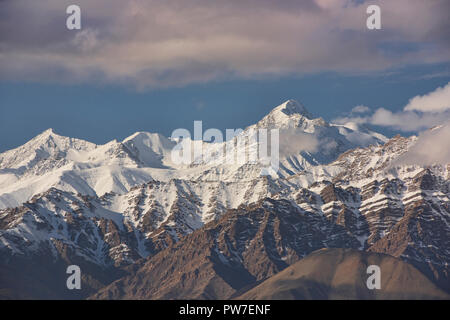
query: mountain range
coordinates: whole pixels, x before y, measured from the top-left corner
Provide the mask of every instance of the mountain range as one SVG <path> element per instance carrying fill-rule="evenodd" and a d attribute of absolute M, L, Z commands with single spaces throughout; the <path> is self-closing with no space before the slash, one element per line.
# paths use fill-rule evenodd
<path fill-rule="evenodd" d="M 175 164 L 170 153 L 178 141 L 156 133 L 138 132 L 123 140 L 99 145 L 78 139 L 61 136 L 49 129 L 18 148 L 0 154 L 0 298 L 135 299 L 209 299 L 290 297 L 295 298 L 344 298 L 335 281 L 320 282 L 316 273 L 306 271 L 319 252 L 321 266 L 342 264 L 349 255 L 357 259 L 381 259 L 389 272 L 409 272 L 413 277 L 391 279 L 389 293 L 374 295 L 361 293 L 360 298 L 447 298 L 450 291 L 449 263 L 450 259 L 450 163 L 411 163 L 418 148 L 428 142 L 424 136 L 403 137 L 399 135 L 390 139 L 357 123 L 337 125 L 315 117 L 300 103 L 289 100 L 274 109 L 257 123 L 243 130 L 242 135 L 261 128 L 276 128 L 280 130 L 280 169 L 270 175 L 261 176 L 262 164 L 250 162 L 228 164 L 223 161 L 211 163 Z M 296 270 L 303 270 L 305 280 L 289 294 L 267 295 L 269 288 L 280 288 L 280 281 Z M 249 146 L 239 144 L 236 136 L 229 142 L 201 142 L 205 153 L 213 154 L 231 143 L 233 154 L 243 153 Z M 66 290 L 66 267 L 73 264 L 80 266 L 82 273 L 82 290 Z M 433 134 L 440 135 L 448 133 L 449 124 L 428 130 Z M 353 298 L 359 298 L 354 285 L 347 281 Z M 315 292 L 305 290 L 305 283 L 313 284 Z M 325 247 L 332 256 L 322 254 Z M 408 288 L 425 288 L 419 292 Z M 337 272 L 323 267 L 324 272 Z"/>

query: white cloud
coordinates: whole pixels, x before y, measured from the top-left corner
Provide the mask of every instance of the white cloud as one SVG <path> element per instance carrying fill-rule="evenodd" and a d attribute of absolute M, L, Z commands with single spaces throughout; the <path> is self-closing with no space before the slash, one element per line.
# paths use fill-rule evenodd
<path fill-rule="evenodd" d="M 313 153 L 317 151 L 319 146 L 319 142 L 318 138 L 313 135 L 306 133 L 299 129 L 288 129 L 286 130 L 280 130 L 279 135 L 279 148 L 280 156 L 286 156 L 298 154 L 301 151 L 305 151 Z"/>
<path fill-rule="evenodd" d="M 334 123 L 341 124 L 355 123 L 356 124 L 369 124 L 388 127 L 398 130 L 409 132 L 424 130 L 444 123 L 450 118 L 450 82 L 446 86 L 437 88 L 437 89 L 423 96 L 417 96 L 411 99 L 401 112 L 393 112 L 384 108 L 378 108 L 371 114 L 364 116 L 352 114 L 359 113 L 356 110 L 367 113 L 370 109 L 366 107 L 358 106 L 354 108 L 349 116 L 345 117 L 340 117 L 333 120 Z"/>
<path fill-rule="evenodd" d="M 450 110 L 450 81 L 446 86 L 437 88 L 436 90 L 432 92 L 422 96 L 417 96 L 411 99 L 408 104 L 404 109 L 406 111 L 410 111 L 414 110 L 424 112 L 439 112 L 443 111 Z"/>
<path fill-rule="evenodd" d="M 346 117 L 340 117 L 333 120 L 332 122 L 338 124 L 346 125 L 357 124 L 355 125 L 369 123 L 370 117 L 350 116 Z"/>
<path fill-rule="evenodd" d="M 416 143 L 404 154 L 392 165 L 400 165 L 404 164 L 409 165 L 425 165 L 441 164 L 445 165 L 450 163 L 450 122 L 447 122 L 447 124 L 440 127 L 425 131 L 419 135 Z"/>
<path fill-rule="evenodd" d="M 392 112 L 383 108 L 375 110 L 377 111 L 367 120 L 370 124 L 389 127 L 403 131 L 409 132 L 421 130 L 430 128 L 441 123 L 450 118 L 450 113 L 446 112 L 442 113 L 420 113 L 409 111 L 403 111 L 395 113 Z"/>
<path fill-rule="evenodd" d="M 353 113 L 366 113 L 370 111 L 370 108 L 366 106 L 362 105 L 360 105 L 355 107 L 350 111 Z"/>

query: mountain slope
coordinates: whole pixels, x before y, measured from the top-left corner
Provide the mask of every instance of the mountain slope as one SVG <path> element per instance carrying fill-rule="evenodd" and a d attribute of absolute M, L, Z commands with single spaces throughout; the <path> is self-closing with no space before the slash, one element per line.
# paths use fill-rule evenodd
<path fill-rule="evenodd" d="M 450 296 L 439 289 L 415 268 L 407 263 L 387 255 L 368 253 L 353 250 L 337 249 L 322 249 L 311 254 L 236 298 L 245 300 L 288 299 L 377 299 L 450 299 Z M 366 281 L 370 275 L 366 273 L 367 267 L 371 265 L 376 265 L 380 267 L 381 279 L 381 288 L 372 290 L 367 289 Z"/>
<path fill-rule="evenodd" d="M 302 211 L 286 200 L 272 200 L 268 199 L 251 206 L 229 211 L 218 220 L 212 222 L 152 257 L 148 258 L 135 273 L 116 281 L 92 297 L 97 299 L 222 299 L 230 297 L 236 291 L 259 280 L 265 279 L 274 274 L 318 248 L 327 247 L 359 247 L 359 242 L 341 227 L 327 221 L 324 217 Z"/>

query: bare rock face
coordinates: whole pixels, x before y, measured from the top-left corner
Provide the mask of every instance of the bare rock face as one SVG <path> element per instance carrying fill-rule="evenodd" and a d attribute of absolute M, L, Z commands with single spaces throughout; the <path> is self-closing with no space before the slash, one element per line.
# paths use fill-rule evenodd
<path fill-rule="evenodd" d="M 149 258 L 136 273 L 116 281 L 92 297 L 98 299 L 226 299 L 237 291 L 258 281 L 263 280 L 279 272 L 318 248 L 329 247 L 359 247 L 359 242 L 342 227 L 329 222 L 325 217 L 303 211 L 287 200 L 276 200 L 266 199 L 256 204 L 229 211 L 220 219 L 206 225 L 172 246 Z"/>
<path fill-rule="evenodd" d="M 260 284 L 237 297 L 237 299 L 249 300 L 254 299 L 260 300 L 271 299 L 393 299 L 450 299 L 450 296 L 441 290 L 419 271 L 411 265 L 403 261 L 387 255 L 374 253 L 369 253 L 347 249 L 322 249 L 312 253 L 305 258 L 264 281 Z M 366 283 L 369 276 L 366 271 L 371 264 L 380 267 L 380 289 L 369 289 Z"/>
<path fill-rule="evenodd" d="M 404 207 L 403 202 L 385 200 L 402 188 L 398 180 L 369 183 L 369 188 L 377 188 L 385 197 L 376 192 L 368 200 L 370 205 L 354 208 L 354 200 L 359 197 L 352 196 L 353 189 L 346 192 L 334 186 L 335 193 L 340 195 L 332 201 L 340 199 L 336 217 L 333 213 L 335 206 L 320 212 L 303 211 L 294 201 L 266 199 L 258 203 L 227 212 L 222 218 L 203 227 L 173 246 L 148 259 L 147 263 L 138 272 L 138 279 L 132 275 L 112 284 L 92 297 L 96 299 L 108 298 L 119 299 L 145 299 L 216 298 L 223 299 L 279 272 L 318 248 L 351 248 L 376 252 L 387 253 L 408 262 L 423 272 L 429 280 L 448 292 L 448 236 L 446 202 L 438 206 L 434 198 L 428 199 L 443 214 L 432 217 L 428 216 L 432 211 L 426 208 L 418 209 L 419 202 L 408 196 L 408 203 Z M 197 278 L 189 285 L 190 289 L 178 295 L 184 272 L 189 273 L 185 277 L 191 280 L 191 275 L 200 273 L 185 268 L 185 261 L 190 261 L 198 248 L 203 255 L 200 261 L 208 261 L 208 281 L 201 277 Z M 216 277 L 227 283 L 227 291 L 213 297 L 209 291 L 199 290 L 197 283 L 204 283 L 207 288 L 210 280 L 214 278 L 214 284 L 218 281 Z M 182 276 L 166 284 L 163 296 L 159 288 L 162 286 L 160 275 L 163 269 L 170 269 L 171 273 Z M 310 192 L 302 192 L 302 196 L 297 195 L 300 204 L 305 204 L 304 200 L 311 197 Z M 405 184 L 416 191 L 416 176 Z M 133 284 L 143 288 L 143 292 L 136 289 Z M 187 254 L 190 258 L 177 259 Z M 400 203 L 405 209 L 398 209 Z M 221 275 L 220 270 L 228 270 Z M 377 200 L 371 199 L 377 195 Z"/>

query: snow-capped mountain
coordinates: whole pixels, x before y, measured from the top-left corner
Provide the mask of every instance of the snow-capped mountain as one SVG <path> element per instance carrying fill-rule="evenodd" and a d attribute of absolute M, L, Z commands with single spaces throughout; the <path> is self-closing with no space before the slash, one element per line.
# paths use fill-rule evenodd
<path fill-rule="evenodd" d="M 165 168 L 165 160 L 170 159 L 170 151 L 174 143 L 159 134 L 137 133 L 121 142 L 115 140 L 103 145 L 96 145 L 86 141 L 60 136 L 49 129 L 19 148 L 0 154 L 0 207 L 13 207 L 29 199 L 34 195 L 54 187 L 64 190 L 87 195 L 99 195 L 109 192 L 125 192 L 135 185 L 152 180 L 152 172 L 141 168 L 149 168 L 161 171 L 161 168 Z"/>
<path fill-rule="evenodd" d="M 115 140 L 103 145 L 96 145 L 86 141 L 61 136 L 49 129 L 19 148 L 0 154 L 0 208 L 15 207 L 52 187 L 62 190 L 87 195 L 102 195 L 109 192 L 125 193 L 133 187 L 152 180 L 165 181 L 176 178 L 187 180 L 208 180 L 225 181 L 252 180 L 260 176 L 262 165 L 248 163 L 226 164 L 225 160 L 217 161 L 218 165 L 207 163 L 190 166 L 174 164 L 171 158 L 171 151 L 177 143 L 159 134 L 138 132 L 120 142 Z M 280 170 L 275 176 L 280 177 L 287 177 L 315 165 L 327 163 L 337 158 L 342 152 L 356 147 L 383 143 L 385 138 L 379 134 L 371 134 L 348 127 L 330 125 L 320 118 L 314 120 L 310 113 L 299 103 L 289 100 L 276 108 L 255 125 L 247 128 L 239 135 L 246 136 L 252 129 L 263 128 L 279 128 L 281 145 Z M 228 142 L 218 143 L 209 143 L 203 142 L 203 154 L 212 154 L 219 149 L 226 150 Z M 239 137 L 234 137 L 232 149 L 233 154 L 242 154 L 247 146 L 241 146 L 236 142 Z M 355 142 L 354 136 L 365 137 Z M 297 144 L 292 145 L 292 140 L 297 140 Z"/>
<path fill-rule="evenodd" d="M 261 128 L 280 128 L 280 139 L 287 138 L 291 148 L 286 151 L 280 143 L 280 170 L 277 175 L 261 176 L 261 165 L 256 163 L 175 165 L 171 160 L 171 151 L 177 142 L 156 134 L 138 132 L 121 142 L 115 141 L 102 145 L 60 136 L 49 129 L 23 146 L 0 155 L 0 270 L 6 273 L 21 269 L 24 261 L 41 261 L 43 269 L 58 271 L 61 265 L 78 264 L 86 271 L 84 298 L 127 273 L 131 275 L 144 264 L 148 270 L 179 270 L 181 262 L 194 255 L 192 241 L 196 241 L 202 259 L 210 259 L 215 267 L 205 269 L 209 277 L 213 270 L 228 270 L 228 276 L 247 274 L 245 284 L 265 279 L 317 249 L 328 247 L 351 248 L 390 254 L 414 265 L 442 288 L 449 291 L 450 233 L 450 166 L 445 163 L 433 165 L 409 164 L 404 159 L 412 159 L 426 136 L 404 138 L 400 136 L 391 139 L 355 125 L 334 125 L 313 117 L 302 105 L 290 100 L 276 108 L 256 124 L 245 129 L 243 135 Z M 226 143 L 202 143 L 209 155 Z M 227 298 L 237 290 L 228 287 L 214 297 Z M 120 297 L 115 288 L 108 288 L 100 296 Z M 242 152 L 250 146 L 233 145 L 234 152 Z M 448 132 L 446 126 L 433 129 L 436 134 Z"/>

